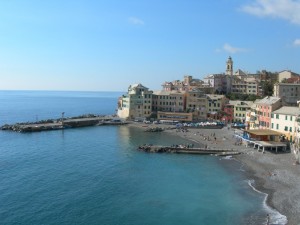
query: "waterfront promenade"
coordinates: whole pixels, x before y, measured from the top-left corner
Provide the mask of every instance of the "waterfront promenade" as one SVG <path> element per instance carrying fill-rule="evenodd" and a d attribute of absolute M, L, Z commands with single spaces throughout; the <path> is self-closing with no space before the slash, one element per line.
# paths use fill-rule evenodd
<path fill-rule="evenodd" d="M 253 185 L 257 190 L 268 194 L 267 203 L 268 205 L 287 217 L 288 223 L 292 225 L 296 224 L 300 224 L 300 201 L 299 203 L 300 195 L 300 175 L 300 166 L 295 164 L 295 159 L 294 154 L 289 152 L 285 153 L 284 152 L 266 151 L 263 153 L 252 147 L 248 147 L 245 145 L 240 145 L 240 140 L 236 136 L 237 130 L 225 127 L 221 129 L 204 129 L 198 128 L 188 129 L 188 132 L 177 132 L 176 129 L 166 129 L 163 131 L 175 136 L 174 139 L 178 136 L 184 138 L 190 142 L 198 143 L 200 146 L 207 145 L 208 148 L 213 149 L 230 149 L 241 152 L 241 154 L 233 156 L 233 158 L 241 163 L 241 167 L 244 172 L 247 179 L 256 181 Z M 141 129 L 146 129 L 145 124 L 137 123 L 132 123 L 128 126 L 138 127 Z M 154 124 L 148 126 L 159 126 L 165 128 L 172 127 L 169 125 L 160 125 Z"/>

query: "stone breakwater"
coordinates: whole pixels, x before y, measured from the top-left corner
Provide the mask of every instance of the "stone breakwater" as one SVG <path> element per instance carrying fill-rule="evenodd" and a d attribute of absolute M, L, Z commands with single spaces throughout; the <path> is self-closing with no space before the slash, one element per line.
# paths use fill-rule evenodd
<path fill-rule="evenodd" d="M 172 153 L 191 154 L 209 155 L 224 156 L 228 156 L 242 154 L 239 152 L 225 149 L 221 150 L 202 148 L 195 148 L 191 146 L 162 146 L 146 145 L 142 145 L 138 147 L 138 150 L 151 153 Z"/>
<path fill-rule="evenodd" d="M 87 114 L 89 115 L 85 115 L 76 117 L 69 118 L 51 119 L 35 122 L 31 122 L 11 124 L 6 124 L 0 127 L 1 130 L 7 130 L 19 132 L 32 132 L 43 131 L 56 130 L 70 128 L 74 128 L 90 126 L 111 125 L 122 125 L 127 123 L 116 119 L 112 116 L 99 116 L 91 114 Z"/>

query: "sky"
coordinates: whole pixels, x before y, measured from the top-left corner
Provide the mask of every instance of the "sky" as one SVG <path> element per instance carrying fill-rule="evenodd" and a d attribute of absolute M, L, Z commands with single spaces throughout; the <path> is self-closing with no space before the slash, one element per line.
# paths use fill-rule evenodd
<path fill-rule="evenodd" d="M 126 91 L 130 84 L 140 83 L 152 90 L 160 90 L 164 81 L 182 80 L 186 74 L 201 79 L 210 74 L 225 73 L 226 61 L 230 55 L 234 62 L 234 72 L 238 69 L 251 73 L 261 70 L 277 72 L 287 69 L 300 74 L 300 0 L 217 0 L 211 1 L 187 0 L 63 0 L 42 1 L 38 0 L 0 0 L 0 90 L 57 90 L 90 91 Z"/>

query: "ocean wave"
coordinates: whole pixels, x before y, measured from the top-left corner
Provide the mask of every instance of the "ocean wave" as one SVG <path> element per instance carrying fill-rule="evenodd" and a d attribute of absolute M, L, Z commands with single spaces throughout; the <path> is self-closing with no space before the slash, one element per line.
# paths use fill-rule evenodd
<path fill-rule="evenodd" d="M 263 208 L 264 206 L 264 208 L 270 216 L 270 224 L 273 225 L 286 225 L 288 222 L 287 217 L 284 215 L 280 213 L 276 210 L 272 208 L 267 204 L 267 200 L 268 194 L 267 194 L 256 189 L 253 185 L 255 181 L 253 180 L 248 180 L 248 184 L 254 191 L 263 195 L 264 195 Z M 267 221 L 266 222 L 267 224 Z"/>

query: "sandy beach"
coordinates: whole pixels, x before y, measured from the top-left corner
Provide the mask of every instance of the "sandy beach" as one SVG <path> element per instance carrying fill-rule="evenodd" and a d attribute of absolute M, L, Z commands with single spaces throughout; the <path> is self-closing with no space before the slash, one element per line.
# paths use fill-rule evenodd
<path fill-rule="evenodd" d="M 205 145 L 212 149 L 233 149 L 241 152 L 242 154 L 234 156 L 234 159 L 241 163 L 246 175 L 249 180 L 254 180 L 253 187 L 257 190 L 268 194 L 267 205 L 287 217 L 288 223 L 290 225 L 300 224 L 300 178 L 299 174 L 300 170 L 300 165 L 294 165 L 295 158 L 293 153 L 286 153 L 265 151 L 264 153 L 258 151 L 252 147 L 247 147 L 244 145 L 235 145 L 238 141 L 235 136 L 237 130 L 224 128 L 220 129 L 214 129 L 188 128 L 188 132 L 178 132 L 174 129 L 167 129 L 163 131 L 173 135 L 178 135 L 183 138 Z M 142 129 L 146 129 L 145 124 L 139 123 L 132 123 L 128 126 L 140 127 Z M 171 127 L 170 125 L 152 124 L 147 127 L 156 127 L 158 126 L 166 128 Z M 276 223 L 275 218 L 271 218 L 271 224 L 282 224 L 280 223 Z"/>

